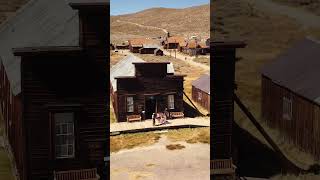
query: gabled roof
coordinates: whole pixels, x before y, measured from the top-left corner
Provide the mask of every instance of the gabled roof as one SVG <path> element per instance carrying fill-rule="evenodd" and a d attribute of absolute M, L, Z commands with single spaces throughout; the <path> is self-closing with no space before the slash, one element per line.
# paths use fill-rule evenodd
<path fill-rule="evenodd" d="M 306 38 L 298 43 L 292 47 L 286 52 L 278 57 L 271 63 L 263 67 L 262 71 L 261 71 L 263 75 L 271 79 L 275 83 L 281 86 L 285 87 L 289 89 L 293 92 L 306 98 L 320 105 L 320 86 L 319 82 L 320 72 L 320 43 L 308 38 Z"/>
<path fill-rule="evenodd" d="M 16 15 L 10 18 L 0 26 L 0 56 L 3 62 L 14 95 L 21 93 L 21 86 L 20 57 L 13 56 L 12 48 L 34 47 L 49 46 L 79 46 L 79 23 L 77 11 L 72 9 L 68 4 L 69 2 L 65 0 L 30 0 L 27 4 L 17 11 Z"/>
<path fill-rule="evenodd" d="M 208 93 L 210 96 L 210 75 L 206 74 L 203 75 L 196 80 L 192 82 L 192 86 L 193 86 L 198 89 L 199 89 L 204 92 Z"/>
<path fill-rule="evenodd" d="M 135 67 L 134 63 L 146 63 L 145 61 L 138 57 L 133 55 L 129 55 L 123 59 L 111 68 L 110 73 L 110 79 L 113 90 L 115 93 L 117 90 L 117 82 L 116 77 L 121 77 L 119 76 L 126 77 L 134 77 L 135 75 Z M 167 73 L 172 74 L 174 74 L 174 70 L 173 65 L 171 62 L 168 64 L 167 65 Z"/>
<path fill-rule="evenodd" d="M 144 44 L 156 44 L 156 40 L 144 38 L 136 38 L 134 39 L 128 40 L 129 42 L 129 44 L 133 45 L 137 45 L 142 46 Z"/>
<path fill-rule="evenodd" d="M 181 36 L 172 36 L 168 38 L 167 41 L 169 43 L 181 43 L 185 41 L 185 38 Z"/>

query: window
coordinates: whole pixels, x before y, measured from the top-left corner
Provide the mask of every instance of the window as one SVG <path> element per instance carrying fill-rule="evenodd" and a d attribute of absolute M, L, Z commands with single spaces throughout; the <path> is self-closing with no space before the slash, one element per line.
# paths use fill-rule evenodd
<path fill-rule="evenodd" d="M 288 97 L 283 97 L 283 118 L 287 120 L 291 120 L 292 116 L 292 99 Z"/>
<path fill-rule="evenodd" d="M 131 96 L 129 97 L 127 97 L 127 112 L 134 112 L 134 104 L 133 97 Z"/>
<path fill-rule="evenodd" d="M 198 100 L 201 100 L 202 98 L 202 93 L 200 92 L 198 92 Z"/>
<path fill-rule="evenodd" d="M 170 109 L 174 109 L 174 95 L 168 95 L 168 108 Z"/>
<path fill-rule="evenodd" d="M 54 113 L 53 115 L 55 127 L 55 156 L 57 159 L 68 158 L 74 158 L 75 156 L 75 143 L 74 122 L 74 114 L 73 112 L 69 112 L 67 113 Z"/>

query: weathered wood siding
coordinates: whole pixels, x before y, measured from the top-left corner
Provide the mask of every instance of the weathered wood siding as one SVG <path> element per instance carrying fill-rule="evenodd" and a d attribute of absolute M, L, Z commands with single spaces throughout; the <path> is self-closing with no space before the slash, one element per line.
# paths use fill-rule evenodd
<path fill-rule="evenodd" d="M 158 111 L 162 111 L 168 106 L 167 93 L 173 93 L 175 97 L 175 109 L 172 111 L 183 111 L 183 77 L 169 78 L 170 77 L 160 78 L 155 77 L 153 78 L 139 77 L 141 78 L 125 78 L 117 79 L 117 97 L 116 95 L 118 105 L 117 106 L 117 117 L 118 121 L 126 121 L 126 116 L 133 114 L 140 114 L 145 108 L 145 95 L 150 94 L 159 94 L 162 98 L 158 102 Z M 134 97 L 134 113 L 127 113 L 126 108 L 126 97 L 129 95 Z"/>
<path fill-rule="evenodd" d="M 21 179 L 22 180 L 26 179 L 25 158 L 25 149 L 24 147 L 25 143 L 22 118 L 22 109 L 21 100 L 20 96 L 14 96 L 12 93 L 11 87 L 3 65 L 0 60 L 0 108 L 1 106 L 0 112 L 3 116 L 4 120 L 4 128 L 5 134 L 9 141 L 10 148 L 15 158 L 15 163 Z"/>
<path fill-rule="evenodd" d="M 209 112 L 210 112 L 210 95 L 203 91 L 193 86 L 192 87 L 192 99 L 203 107 Z M 199 99 L 199 92 L 201 95 L 201 99 Z"/>
<path fill-rule="evenodd" d="M 270 127 L 278 130 L 283 138 L 288 142 L 297 145 L 301 150 L 311 154 L 315 156 L 319 161 L 320 157 L 320 106 L 294 93 L 287 89 L 276 84 L 270 79 L 262 75 L 262 102 L 261 106 L 262 112 L 262 116 L 265 121 Z M 292 98 L 292 120 L 283 119 L 283 98 L 284 96 Z"/>

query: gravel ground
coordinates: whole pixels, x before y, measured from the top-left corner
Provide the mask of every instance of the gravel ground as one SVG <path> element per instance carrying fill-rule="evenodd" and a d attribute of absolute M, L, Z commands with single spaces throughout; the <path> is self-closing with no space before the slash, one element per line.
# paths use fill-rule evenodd
<path fill-rule="evenodd" d="M 110 176 L 112 180 L 177 180 L 210 180 L 210 174 L 209 166 L 210 156 L 210 144 L 189 144 L 185 142 L 171 142 L 164 136 L 162 136 L 158 143 L 147 147 L 141 147 L 128 150 L 124 150 L 111 154 L 110 163 L 111 174 Z M 170 144 L 180 144 L 186 147 L 178 150 L 167 150 L 165 146 Z"/>

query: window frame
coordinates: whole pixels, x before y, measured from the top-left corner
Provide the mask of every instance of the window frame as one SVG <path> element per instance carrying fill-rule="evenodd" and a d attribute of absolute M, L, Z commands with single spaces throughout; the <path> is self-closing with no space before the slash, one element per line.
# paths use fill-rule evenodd
<path fill-rule="evenodd" d="M 288 120 L 292 120 L 293 108 L 292 109 L 293 105 L 293 101 L 292 98 L 287 96 L 283 96 L 282 101 L 282 115 L 283 119 Z"/>
<path fill-rule="evenodd" d="M 126 96 L 126 112 L 129 113 L 133 113 L 134 111 L 134 96 Z M 129 107 L 128 100 L 130 98 L 132 98 L 132 104 L 129 105 L 132 106 L 132 111 L 129 111 Z"/>
<path fill-rule="evenodd" d="M 168 109 L 173 110 L 171 109 L 175 109 L 175 95 L 174 94 L 170 94 L 166 97 L 168 98 L 168 103 L 167 101 L 168 105 Z M 170 97 L 173 97 L 171 100 Z M 172 104 L 172 108 L 171 106 Z"/>
<path fill-rule="evenodd" d="M 198 100 L 201 101 L 202 99 L 202 92 L 200 91 L 198 91 Z"/>
<path fill-rule="evenodd" d="M 72 155 L 69 155 L 69 147 L 68 147 L 70 144 L 57 145 L 55 140 L 54 146 L 55 155 L 54 153 L 55 159 L 71 159 L 75 158 L 75 148 L 76 150 L 75 146 L 76 142 L 75 129 L 75 112 L 70 111 L 68 112 L 58 112 L 52 113 L 53 115 L 54 127 L 54 137 L 55 139 L 59 136 L 69 136 L 66 134 L 71 134 L 69 133 L 68 132 L 68 125 L 67 128 L 67 133 L 64 134 L 62 133 L 58 135 L 57 136 L 56 129 L 57 124 L 54 115 L 58 114 L 67 113 L 72 113 L 72 122 L 73 120 L 72 126 L 73 124 L 72 132 L 73 140 L 72 144 L 73 148 L 73 152 Z M 56 151 L 56 147 L 59 146 L 67 146 L 67 155 L 65 156 L 57 156 Z M 59 123 L 62 124 L 67 124 L 65 123 Z"/>
<path fill-rule="evenodd" d="M 50 155 L 49 159 L 52 160 L 61 160 L 59 161 L 67 160 L 78 159 L 79 153 L 79 149 L 80 145 L 79 142 L 79 133 L 78 124 L 85 115 L 83 110 L 83 106 L 79 104 L 66 104 L 60 105 L 45 105 L 46 113 L 48 116 L 50 126 L 49 129 L 50 145 L 49 143 L 50 149 Z M 57 158 L 56 156 L 56 152 L 55 148 L 56 144 L 55 145 L 56 140 L 55 125 L 54 114 L 57 113 L 67 113 L 71 111 L 74 115 L 74 156 L 69 158 Z"/>

